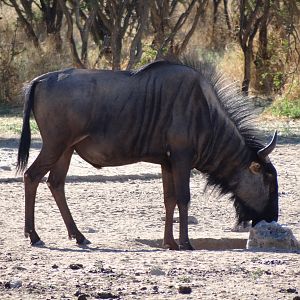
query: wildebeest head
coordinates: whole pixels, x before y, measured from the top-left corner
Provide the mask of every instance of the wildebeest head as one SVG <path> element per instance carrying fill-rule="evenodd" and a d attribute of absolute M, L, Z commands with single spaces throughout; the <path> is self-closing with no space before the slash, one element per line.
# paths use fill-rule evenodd
<path fill-rule="evenodd" d="M 277 140 L 277 132 L 275 132 L 271 142 L 265 147 L 257 151 L 255 160 L 251 161 L 250 165 L 246 168 L 237 172 L 237 173 L 233 178 L 233 183 L 234 205 L 237 213 L 238 223 L 245 221 L 252 221 L 252 226 L 253 226 L 262 220 L 269 222 L 278 220 L 278 194 L 277 173 L 268 156 L 275 148 Z"/>

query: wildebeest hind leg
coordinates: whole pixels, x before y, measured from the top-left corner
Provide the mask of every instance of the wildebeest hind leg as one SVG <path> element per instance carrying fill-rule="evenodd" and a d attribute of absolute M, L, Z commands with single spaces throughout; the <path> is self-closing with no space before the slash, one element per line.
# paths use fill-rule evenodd
<path fill-rule="evenodd" d="M 63 154 L 56 163 L 51 169 L 47 182 L 49 188 L 56 202 L 61 214 L 68 231 L 69 239 L 75 238 L 78 244 L 88 244 L 90 243 L 83 235 L 78 229 L 75 223 L 68 206 L 66 200 L 64 186 L 65 188 L 65 181 L 67 173 L 69 168 L 71 157 L 73 153 L 73 149 L 69 149 L 63 153 Z"/>
<path fill-rule="evenodd" d="M 35 229 L 34 214 L 35 201 L 37 189 L 39 184 L 41 180 L 46 174 L 50 169 L 53 164 L 57 161 L 53 155 L 51 159 L 48 157 L 51 157 L 47 151 L 43 147 L 37 158 L 24 174 L 25 198 L 25 225 L 24 232 L 26 237 L 30 237 L 31 243 L 33 245 L 38 245 L 43 244 Z"/>
<path fill-rule="evenodd" d="M 175 240 L 174 241 L 173 230 L 173 220 L 174 210 L 176 206 L 176 200 L 175 196 L 174 185 L 171 170 L 165 166 L 162 166 L 162 176 L 164 196 L 164 201 L 166 217 L 165 218 L 165 227 L 163 243 L 163 247 L 172 250 L 178 250 L 179 248 Z"/>

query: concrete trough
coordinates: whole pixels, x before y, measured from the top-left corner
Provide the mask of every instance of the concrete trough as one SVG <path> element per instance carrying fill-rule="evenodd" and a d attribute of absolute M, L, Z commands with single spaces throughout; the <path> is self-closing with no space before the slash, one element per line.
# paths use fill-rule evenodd
<path fill-rule="evenodd" d="M 203 238 L 191 238 L 190 241 L 193 246 L 196 250 L 202 250 L 219 251 L 239 249 L 246 249 L 247 242 L 247 238 L 212 238 L 207 237 Z M 156 248 L 163 248 L 162 245 L 162 239 L 149 240 L 145 239 L 136 239 L 137 242 Z"/>

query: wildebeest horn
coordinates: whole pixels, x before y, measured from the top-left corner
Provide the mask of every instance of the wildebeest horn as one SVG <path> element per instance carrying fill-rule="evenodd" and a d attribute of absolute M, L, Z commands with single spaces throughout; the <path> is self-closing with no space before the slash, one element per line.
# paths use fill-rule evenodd
<path fill-rule="evenodd" d="M 276 146 L 277 140 L 277 129 L 274 133 L 273 137 L 270 143 L 266 146 L 257 152 L 258 157 L 263 160 L 267 160 L 268 162 L 268 155 L 273 151 Z"/>

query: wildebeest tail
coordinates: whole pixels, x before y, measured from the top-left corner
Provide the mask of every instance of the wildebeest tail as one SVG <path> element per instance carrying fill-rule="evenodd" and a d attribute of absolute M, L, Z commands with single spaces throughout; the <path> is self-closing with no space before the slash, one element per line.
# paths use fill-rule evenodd
<path fill-rule="evenodd" d="M 26 167 L 28 162 L 30 145 L 31 145 L 31 138 L 30 117 L 33 106 L 34 100 L 34 93 L 35 87 L 38 82 L 37 80 L 33 80 L 24 90 L 24 101 L 23 122 L 21 136 L 19 144 L 18 153 L 17 168 L 17 172 L 23 172 Z"/>

